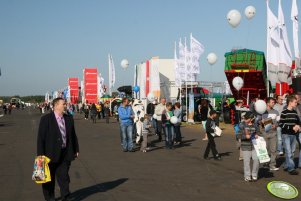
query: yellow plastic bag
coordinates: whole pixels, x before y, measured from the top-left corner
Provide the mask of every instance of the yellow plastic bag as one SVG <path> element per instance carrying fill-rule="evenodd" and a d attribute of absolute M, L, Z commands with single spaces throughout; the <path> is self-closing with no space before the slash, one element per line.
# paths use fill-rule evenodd
<path fill-rule="evenodd" d="M 51 181 L 51 177 L 49 168 L 48 163 L 49 165 L 50 160 L 48 157 L 44 156 L 36 156 L 34 163 L 34 168 L 32 176 L 32 180 L 33 180 L 38 184 L 46 183 Z"/>

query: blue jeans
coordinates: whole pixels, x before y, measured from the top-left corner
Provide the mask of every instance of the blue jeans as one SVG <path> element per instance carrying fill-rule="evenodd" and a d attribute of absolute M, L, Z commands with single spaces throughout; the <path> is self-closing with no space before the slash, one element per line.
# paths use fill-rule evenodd
<path fill-rule="evenodd" d="M 300 142 L 299 147 L 299 158 L 298 167 L 301 168 L 301 133 L 299 133 L 299 144 Z"/>
<path fill-rule="evenodd" d="M 124 150 L 131 151 L 133 148 L 133 142 L 132 137 L 133 129 L 133 125 L 130 125 L 120 124 L 121 129 L 122 141 L 122 145 Z"/>
<path fill-rule="evenodd" d="M 277 151 L 279 152 L 283 152 L 282 138 L 281 127 L 277 127 Z"/>
<path fill-rule="evenodd" d="M 172 125 L 168 124 L 169 125 L 165 125 L 164 130 L 165 130 L 166 140 L 166 147 L 171 148 L 173 147 L 174 139 L 174 127 Z"/>
<path fill-rule="evenodd" d="M 296 137 L 297 136 L 293 135 L 282 134 L 282 139 L 285 151 L 285 162 L 284 169 L 287 169 L 289 172 L 295 169 L 294 156 L 294 152 L 296 145 Z"/>

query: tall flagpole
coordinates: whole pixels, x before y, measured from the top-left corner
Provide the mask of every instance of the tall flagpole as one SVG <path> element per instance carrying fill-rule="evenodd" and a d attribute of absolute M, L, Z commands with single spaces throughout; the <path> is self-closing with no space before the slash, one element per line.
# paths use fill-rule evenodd
<path fill-rule="evenodd" d="M 187 100 L 188 96 L 187 98 L 188 94 L 187 90 L 188 92 L 187 83 L 187 60 L 186 62 L 187 54 L 186 40 L 186 36 L 185 38 L 185 42 L 184 51 L 185 62 L 184 60 L 185 68 L 185 81 L 186 97 L 185 103 L 186 105 L 186 123 L 188 120 L 188 101 L 187 103 L 188 99 Z"/>

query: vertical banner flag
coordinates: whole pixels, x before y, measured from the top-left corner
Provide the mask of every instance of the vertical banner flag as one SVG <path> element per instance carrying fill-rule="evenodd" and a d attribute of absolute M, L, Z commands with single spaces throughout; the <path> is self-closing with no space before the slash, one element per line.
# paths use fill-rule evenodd
<path fill-rule="evenodd" d="M 179 67 L 177 55 L 176 43 L 175 41 L 174 56 L 174 64 L 175 80 L 175 86 L 177 87 L 181 87 L 181 73 Z"/>
<path fill-rule="evenodd" d="M 110 96 L 111 94 L 111 90 L 114 86 L 115 82 L 115 69 L 113 60 L 112 55 L 109 54 L 108 58 L 109 56 L 109 84 Z"/>
<path fill-rule="evenodd" d="M 269 4 L 269 0 L 266 1 L 267 7 L 267 56 L 266 60 L 268 69 L 268 78 L 271 83 L 271 87 L 275 87 L 277 82 L 278 82 L 278 78 L 277 71 L 278 73 L 279 55 L 279 39 L 278 24 L 278 20 L 277 18 L 270 9 Z"/>
<path fill-rule="evenodd" d="M 279 32 L 280 39 L 279 54 L 279 59 L 280 59 L 279 63 L 278 78 L 280 82 L 284 82 L 288 83 L 288 78 L 291 70 L 292 60 L 292 56 L 290 47 L 288 39 L 287 31 L 281 4 L 281 0 L 279 0 L 278 14 Z"/>
<path fill-rule="evenodd" d="M 191 66 L 191 73 L 195 74 L 199 74 L 200 73 L 200 69 L 199 60 L 201 55 L 203 54 L 204 50 L 204 46 L 196 39 L 191 34 L 190 37 L 190 46 L 191 52 L 190 50 L 191 60 L 190 58 Z"/>
<path fill-rule="evenodd" d="M 150 76 L 149 78 L 150 72 L 150 63 L 148 59 L 146 62 L 146 75 L 145 73 L 146 78 L 145 91 L 146 96 L 149 94 L 150 90 Z"/>
<path fill-rule="evenodd" d="M 72 104 L 76 104 L 78 102 L 79 94 L 78 78 L 69 78 L 68 81 L 68 86 L 70 90 L 70 96 L 69 100 Z"/>
<path fill-rule="evenodd" d="M 300 70 L 300 56 L 299 47 L 298 40 L 299 42 L 298 35 L 298 9 L 296 0 L 292 0 L 291 21 L 292 19 L 293 25 L 293 41 L 294 45 L 295 63 L 296 69 Z"/>
<path fill-rule="evenodd" d="M 84 71 L 84 99 L 86 102 L 87 103 L 97 103 L 98 101 L 97 96 L 98 94 L 97 90 L 98 86 L 98 80 L 97 78 L 98 72 L 97 68 L 85 68 Z"/>
<path fill-rule="evenodd" d="M 194 120 L 194 95 L 192 91 L 190 94 L 189 92 L 189 108 L 188 113 L 189 111 L 188 116 L 188 122 L 194 122 L 193 118 Z"/>

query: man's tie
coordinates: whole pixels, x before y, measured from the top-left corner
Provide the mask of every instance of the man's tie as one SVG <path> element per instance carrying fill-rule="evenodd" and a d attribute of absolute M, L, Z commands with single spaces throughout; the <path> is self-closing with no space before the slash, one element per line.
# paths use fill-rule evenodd
<path fill-rule="evenodd" d="M 62 144 L 62 148 L 65 148 L 66 146 L 66 140 L 67 142 L 66 137 L 66 132 L 65 125 L 63 119 L 63 117 L 59 118 L 59 125 L 58 123 L 59 127 L 62 137 L 63 142 Z"/>

